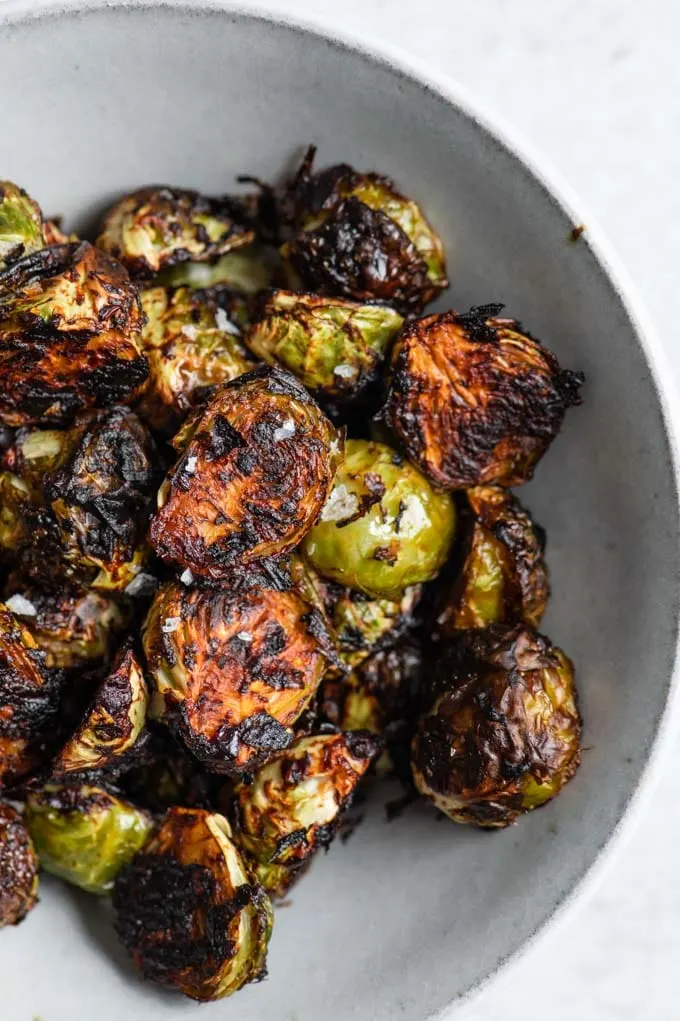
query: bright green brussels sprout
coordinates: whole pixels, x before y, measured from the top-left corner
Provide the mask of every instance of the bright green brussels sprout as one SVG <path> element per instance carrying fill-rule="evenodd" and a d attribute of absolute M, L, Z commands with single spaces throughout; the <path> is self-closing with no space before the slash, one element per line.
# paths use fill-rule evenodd
<path fill-rule="evenodd" d="M 37 582 L 22 582 L 16 575 L 11 575 L 6 584 L 6 601 L 41 653 L 47 668 L 71 668 L 97 664 L 110 658 L 117 640 L 129 621 L 130 609 L 126 604 L 116 602 L 104 593 L 91 590 L 83 590 L 61 583 L 57 592 L 42 586 Z"/>
<path fill-rule="evenodd" d="M 37 902 L 38 876 L 38 861 L 33 844 L 19 813 L 8 802 L 0 801 L 0 929 L 7 925 L 15 925 L 22 921 Z"/>
<path fill-rule="evenodd" d="M 148 365 L 139 348 L 139 333 L 143 322 L 137 292 L 123 267 L 112 258 L 86 242 L 51 245 L 22 258 L 0 272 L 0 376 L 4 385 L 0 394 L 0 421 L 10 426 L 67 422 L 80 410 L 134 400 L 147 381 Z"/>
<path fill-rule="evenodd" d="M 333 651 L 320 614 L 293 589 L 282 590 L 278 586 L 251 576 L 246 586 L 188 588 L 180 583 L 167 583 L 156 595 L 144 626 L 143 641 L 152 692 L 152 715 L 161 718 L 199 760 L 214 772 L 236 775 L 253 769 L 292 741 L 292 727 L 317 691 Z"/>
<path fill-rule="evenodd" d="M 494 622 L 515 623 L 522 620 L 534 627 L 538 626 L 546 608 L 549 592 L 548 575 L 544 555 L 545 534 L 533 521 L 530 514 L 508 490 L 497 487 L 475 487 L 465 493 L 469 509 L 462 567 L 439 601 L 435 638 L 451 637 L 459 630 L 484 627 Z"/>
<path fill-rule="evenodd" d="M 392 647 L 375 652 L 354 671 L 344 676 L 327 674 L 321 689 L 320 708 L 324 718 L 342 730 L 366 730 L 381 737 L 386 748 L 377 763 L 377 770 L 381 775 L 395 771 L 403 780 L 410 776 L 409 759 L 409 743 L 413 733 L 413 722 L 420 696 L 423 662 L 420 646 L 413 637 L 407 636 Z"/>
<path fill-rule="evenodd" d="M 359 300 L 382 300 L 403 311 L 418 311 L 448 286 L 443 245 L 417 204 L 400 193 L 389 179 L 378 174 L 358 172 L 348 165 L 336 165 L 316 174 L 312 173 L 315 148 L 311 146 L 282 204 L 284 214 L 296 232 L 282 251 L 308 289 L 331 295 L 342 295 Z"/>
<path fill-rule="evenodd" d="M 45 670 L 44 658 L 40 652 L 32 635 L 13 612 L 11 606 L 0 602 L 0 788 L 10 786 L 40 765 L 45 756 L 45 742 L 58 707 L 58 692 L 52 679 Z"/>
<path fill-rule="evenodd" d="M 150 364 L 150 382 L 140 404 L 140 412 L 156 430 L 166 433 L 176 430 L 189 409 L 206 395 L 207 388 L 236 378 L 254 367 L 246 349 L 241 341 L 241 324 L 247 314 L 245 303 L 226 292 L 192 290 L 187 287 L 172 289 L 157 286 L 141 291 L 142 308 L 148 320 L 142 334 L 142 344 Z M 230 308 L 224 308 L 223 296 L 230 299 Z"/>
<path fill-rule="evenodd" d="M 233 841 L 230 825 L 223 816 L 198 809 L 172 808 L 166 814 L 146 846 L 119 875 L 113 893 L 116 932 L 144 977 L 177 989 L 192 999 L 205 1002 L 229 996 L 247 983 L 263 978 L 273 921 L 272 907 L 264 891 L 256 884 Z"/>
<path fill-rule="evenodd" d="M 119 771 L 130 758 L 130 753 L 136 751 L 145 728 L 149 695 L 141 666 L 131 648 L 124 648 L 118 656 L 112 672 L 101 682 L 75 731 L 61 749 L 51 764 L 51 777 L 63 781 L 75 774 L 104 770 L 109 774 Z"/>
<path fill-rule="evenodd" d="M 399 600 L 405 587 L 433 579 L 447 559 L 454 536 L 456 515 L 453 501 L 448 494 L 435 491 L 419 471 L 387 445 L 355 439 L 347 441 L 344 461 L 338 470 L 333 488 L 317 523 L 303 540 L 302 551 L 315 569 L 324 576 L 376 598 Z"/>
<path fill-rule="evenodd" d="M 166 268 L 179 263 L 211 261 L 233 249 L 250 244 L 255 234 L 235 221 L 236 204 L 227 197 L 213 198 L 200 195 L 194 191 L 164 186 L 144 188 L 123 197 L 106 214 L 96 245 L 121 261 L 133 276 L 147 278 Z"/>
<path fill-rule="evenodd" d="M 30 254 L 44 247 L 43 228 L 43 217 L 39 205 L 21 188 L 9 181 L 0 181 L 0 269 L 22 256 Z"/>
<path fill-rule="evenodd" d="M 252 324 L 245 338 L 246 345 L 262 359 L 271 364 L 280 364 L 295 374 L 307 388 L 321 395 L 350 400 L 374 380 L 395 336 L 403 324 L 403 318 L 389 306 L 377 304 L 361 304 L 347 300 L 277 290 L 266 297 L 256 322 Z"/>
<path fill-rule="evenodd" d="M 195 411 L 173 442 L 183 453 L 166 478 L 158 494 L 158 509 L 152 520 L 150 535 L 155 551 L 163 560 L 173 562 L 201 577 L 217 580 L 230 578 L 235 568 L 292 551 L 315 521 L 329 493 L 342 450 L 342 439 L 306 390 L 292 375 L 277 367 L 264 366 L 218 387 L 204 407 Z"/>
<path fill-rule="evenodd" d="M 83 413 L 65 435 L 60 452 L 44 480 L 45 499 L 58 525 L 63 557 L 70 566 L 94 587 L 106 590 L 123 590 L 142 569 L 146 555 L 146 530 L 156 488 L 155 446 L 146 428 L 133 412 L 120 405 L 104 410 Z"/>
<path fill-rule="evenodd" d="M 176 287 L 185 286 L 198 289 L 225 287 L 248 296 L 252 296 L 271 287 L 279 266 L 279 259 L 276 251 L 254 243 L 227 253 L 213 262 L 187 262 L 179 264 L 161 272 L 156 279 L 157 284 L 167 287 Z"/>
<path fill-rule="evenodd" d="M 26 803 L 26 824 L 38 854 L 41 866 L 49 872 L 93 894 L 104 895 L 110 892 L 119 872 L 145 843 L 152 829 L 152 818 L 147 812 L 96 786 L 64 786 L 49 784 L 42 788 L 28 793 Z"/>
<path fill-rule="evenodd" d="M 581 722 L 573 676 L 573 665 L 564 653 L 543 636 L 521 624 L 508 628 L 502 625 L 464 632 L 446 649 L 437 661 L 433 702 L 421 718 L 412 745 L 412 770 L 417 789 L 454 821 L 489 828 L 502 828 L 514 822 L 519 815 L 539 807 L 556 796 L 575 773 L 580 761 Z"/>
<path fill-rule="evenodd" d="M 317 849 L 328 847 L 335 834 L 343 812 L 348 806 L 359 782 L 369 767 L 379 748 L 379 742 L 370 734 L 360 731 L 304 737 L 261 768 L 250 784 L 239 784 L 234 793 L 234 810 L 237 840 L 254 862 L 257 878 L 270 895 L 282 896 Z"/>

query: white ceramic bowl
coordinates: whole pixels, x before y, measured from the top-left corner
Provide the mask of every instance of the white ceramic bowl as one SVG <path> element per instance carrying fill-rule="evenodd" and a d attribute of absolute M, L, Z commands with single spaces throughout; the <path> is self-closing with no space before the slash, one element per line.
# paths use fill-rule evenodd
<path fill-rule="evenodd" d="M 569 239 L 575 221 L 548 185 L 452 92 L 375 55 L 291 25 L 214 8 L 211 3 L 117 5 L 82 3 L 63 12 L 31 1 L 0 6 L 0 176 L 17 180 L 75 227 L 84 227 L 116 194 L 144 183 L 166 181 L 216 192 L 229 189 L 239 171 L 275 178 L 309 140 L 319 144 L 321 163 L 341 160 L 388 173 L 422 203 L 447 244 L 453 284 L 447 301 L 457 306 L 500 300 L 556 351 L 563 364 L 586 372 L 585 405 L 569 414 L 565 429 L 523 494 L 548 531 L 554 593 L 545 629 L 576 661 L 586 724 L 583 768 L 559 800 L 504 833 L 482 833 L 440 822 L 424 807 L 387 826 L 377 808 L 348 844 L 318 862 L 277 916 L 268 981 L 199 1011 L 202 1021 L 339 1021 L 421 1021 L 466 995 L 530 938 L 574 889 L 611 838 L 639 784 L 668 701 L 674 661 L 678 602 L 678 517 L 673 456 L 657 352 L 587 231 L 577 243 Z M 45 880 L 40 906 L 20 928 L 0 934 L 0 1014 L 4 1021 L 142 1018 L 157 1021 L 193 1015 L 198 1007 L 137 979 L 110 931 L 106 906 Z"/>

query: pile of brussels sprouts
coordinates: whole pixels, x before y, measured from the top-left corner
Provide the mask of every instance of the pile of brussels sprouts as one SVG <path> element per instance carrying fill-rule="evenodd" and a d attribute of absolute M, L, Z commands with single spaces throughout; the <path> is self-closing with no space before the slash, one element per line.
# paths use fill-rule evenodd
<path fill-rule="evenodd" d="M 578 767 L 581 724 L 571 661 L 538 630 L 549 594 L 543 533 L 509 488 L 526 482 L 578 399 L 582 375 L 561 369 L 555 356 L 496 305 L 421 315 L 448 285 L 442 243 L 420 209 L 383 176 L 338 165 L 316 173 L 311 148 L 293 180 L 276 189 L 262 184 L 244 197 L 209 198 L 181 188 L 149 187 L 121 198 L 106 215 L 94 244 L 64 233 L 20 187 L 0 181 L 0 774 L 0 926 L 19 922 L 36 903 L 39 867 L 112 902 L 117 933 L 143 975 L 202 1001 L 225 996 L 264 975 L 275 901 L 285 894 L 348 819 L 347 810 L 364 778 L 395 777 L 455 822 L 498 829 L 556 796 Z"/>

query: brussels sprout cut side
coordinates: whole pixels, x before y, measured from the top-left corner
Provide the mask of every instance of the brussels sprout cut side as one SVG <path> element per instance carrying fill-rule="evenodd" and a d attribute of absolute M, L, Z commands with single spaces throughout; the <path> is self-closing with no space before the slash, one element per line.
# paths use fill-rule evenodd
<path fill-rule="evenodd" d="M 137 854 L 117 879 L 113 897 L 117 933 L 144 977 L 178 989 L 196 1001 L 210 1001 L 229 996 L 247 983 L 264 977 L 267 948 L 274 920 L 269 898 L 254 881 L 233 841 L 230 825 L 221 815 L 200 810 L 178 808 L 169 810 L 141 853 Z"/>

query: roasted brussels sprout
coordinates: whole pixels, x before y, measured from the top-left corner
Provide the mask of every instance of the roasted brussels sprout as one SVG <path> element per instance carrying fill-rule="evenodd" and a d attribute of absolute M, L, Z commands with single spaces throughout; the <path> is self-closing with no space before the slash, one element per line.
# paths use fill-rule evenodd
<path fill-rule="evenodd" d="M 0 471 L 0 552 L 4 559 L 15 557 L 31 538 L 30 518 L 32 514 L 33 504 L 31 489 L 23 479 L 9 471 Z"/>
<path fill-rule="evenodd" d="M 582 374 L 561 369 L 554 355 L 524 331 L 515 320 L 499 317 L 502 304 L 473 307 L 467 314 L 448 312 L 411 321 L 404 327 L 393 347 L 388 394 L 382 415 L 412 460 L 435 485 L 445 489 L 461 489 L 482 485 L 516 486 L 530 479 L 536 464 L 560 429 L 568 406 L 579 405 Z"/>
<path fill-rule="evenodd" d="M 135 414 L 125 407 L 115 406 L 108 409 L 83 413 L 64 437 L 60 453 L 44 480 L 45 499 L 57 522 L 64 559 L 96 589 L 124 590 L 141 570 L 144 562 L 146 530 L 156 485 L 155 448 L 148 431 Z"/>
<path fill-rule="evenodd" d="M 28 792 L 26 804 L 26 824 L 38 854 L 41 866 L 49 872 L 93 894 L 104 895 L 110 892 L 117 875 L 145 843 L 152 829 L 152 817 L 143 810 L 96 786 L 64 786 L 50 784 L 38 790 Z"/>
<path fill-rule="evenodd" d="M 432 579 L 446 561 L 455 531 L 455 510 L 451 496 L 434 490 L 423 475 L 396 452 L 384 444 L 361 440 L 347 440 L 344 460 L 337 473 L 335 483 L 318 522 L 306 536 L 302 545 L 303 553 L 320 574 L 374 598 L 400 600 L 405 587 Z"/>
<path fill-rule="evenodd" d="M 201 262 L 185 262 L 162 271 L 156 279 L 157 284 L 167 287 L 175 287 L 186 286 L 192 288 L 203 289 L 216 287 L 226 287 L 247 296 L 253 296 L 271 287 L 277 274 L 280 261 L 276 251 L 255 243 L 227 253 L 211 263 Z"/>
<path fill-rule="evenodd" d="M 12 574 L 6 585 L 6 601 L 41 653 L 47 668 L 71 668 L 97 664 L 110 658 L 117 640 L 128 623 L 129 607 L 100 592 L 79 589 L 63 583 L 56 592 L 35 582 L 22 582 Z"/>
<path fill-rule="evenodd" d="M 482 630 L 466 631 L 447 649 L 437 665 L 433 703 L 421 718 L 412 745 L 412 770 L 417 789 L 454 821 L 489 828 L 506 827 L 520 815 L 554 798 L 575 773 L 580 761 L 581 722 L 570 659 L 545 637 L 520 624 L 510 628 L 497 624 Z"/>
<path fill-rule="evenodd" d="M 462 568 L 445 591 L 444 598 L 440 599 L 435 628 L 435 638 L 453 637 L 458 630 L 483 627 L 494 622 L 515 623 L 523 620 L 534 627 L 538 626 L 545 610 L 549 594 L 548 574 L 544 556 L 545 534 L 534 522 L 530 514 L 508 490 L 496 487 L 476 487 L 467 491 L 466 497 L 471 513 L 467 526 Z"/>
<path fill-rule="evenodd" d="M 374 736 L 362 731 L 330 734 L 302 738 L 260 769 L 250 784 L 240 784 L 233 795 L 237 840 L 253 861 L 258 880 L 271 896 L 282 896 L 294 880 L 296 875 L 318 848 L 327 848 L 335 834 L 342 812 L 346 809 L 357 786 L 379 749 L 379 743 Z"/>
<path fill-rule="evenodd" d="M 153 693 L 152 714 L 161 717 L 199 760 L 215 772 L 237 773 L 252 769 L 293 740 L 291 728 L 317 690 L 332 652 L 321 615 L 294 590 L 280 591 L 263 583 L 243 587 L 190 589 L 178 583 L 167 583 L 156 595 L 145 624 L 143 640 Z"/>
<path fill-rule="evenodd" d="M 352 399 L 374 380 L 394 338 L 403 324 L 403 318 L 389 306 L 377 304 L 361 304 L 345 300 L 279 290 L 271 293 L 264 302 L 258 317 L 246 334 L 245 342 L 254 353 L 270 364 L 279 363 L 296 375 L 307 388 L 320 395 L 341 399 Z"/>
<path fill-rule="evenodd" d="M 219 388 L 203 410 L 197 411 L 176 442 L 185 444 L 183 452 L 163 484 L 158 497 L 159 508 L 151 523 L 151 540 L 159 557 L 190 569 L 195 575 L 217 579 L 226 577 L 234 567 L 291 551 L 300 541 L 316 519 L 330 491 L 342 445 L 334 427 L 295 378 L 277 368 L 261 368 Z"/>
<path fill-rule="evenodd" d="M 250 244 L 254 238 L 254 233 L 235 221 L 235 202 L 227 198 L 215 198 L 203 196 L 194 191 L 165 186 L 144 188 L 123 197 L 106 214 L 96 245 L 121 261 L 133 276 L 147 278 L 177 263 L 211 261 L 233 249 Z"/>
<path fill-rule="evenodd" d="M 2 459 L 3 466 L 14 472 L 31 491 L 41 493 L 46 473 L 54 467 L 61 455 L 69 435 L 68 430 L 58 429 L 39 429 L 27 427 L 16 431 L 13 441 L 5 452 Z"/>
<path fill-rule="evenodd" d="M 252 882 L 251 875 L 232 839 L 230 825 L 222 815 L 196 809 L 171 808 L 142 852 L 120 873 L 114 891 L 115 928 L 121 940 L 145 978 L 176 988 L 196 1001 L 210 1001 L 225 997 L 265 974 L 267 948 L 273 924 L 272 906 L 263 890 Z"/>
<path fill-rule="evenodd" d="M 45 243 L 43 236 L 43 217 L 39 206 L 23 189 L 8 181 L 0 181 L 0 270 L 22 256 L 30 254 L 43 248 Z"/>
<path fill-rule="evenodd" d="M 21 922 L 36 904 L 38 885 L 38 861 L 33 844 L 19 813 L 8 802 L 0 801 L 0 929 L 8 925 L 15 925 Z"/>
<path fill-rule="evenodd" d="M 423 663 L 420 646 L 413 637 L 405 637 L 393 647 L 376 652 L 354 671 L 344 677 L 327 675 L 323 683 L 320 702 L 321 712 L 326 719 L 342 730 L 366 730 L 381 737 L 385 749 L 377 764 L 378 773 L 384 774 L 395 770 L 405 779 L 409 773 L 409 742 L 413 733 L 412 721 L 417 710 L 420 695 Z"/>
<path fill-rule="evenodd" d="M 58 693 L 53 682 L 44 669 L 44 660 L 32 636 L 6 604 L 0 603 L 0 788 L 10 786 L 40 764 L 45 754 L 44 745 L 47 731 L 58 707 Z"/>
<path fill-rule="evenodd" d="M 283 249 L 283 253 L 308 289 L 331 295 L 342 295 L 362 301 L 378 299 L 406 312 L 418 311 L 448 286 L 443 245 L 416 203 L 399 193 L 390 179 L 374 173 L 359 173 L 347 165 L 336 165 L 313 175 L 312 170 L 315 148 L 311 146 L 283 203 L 283 208 L 296 233 Z"/>
<path fill-rule="evenodd" d="M 175 430 L 191 406 L 204 397 L 208 387 L 234 379 L 254 367 L 240 339 L 241 330 L 238 321 L 246 315 L 245 304 L 233 298 L 235 316 L 230 316 L 215 292 L 192 290 L 187 287 L 172 289 L 153 287 L 141 292 L 142 307 L 147 317 L 147 323 L 142 334 L 142 343 L 150 365 L 150 381 L 139 410 L 156 430 L 165 433 Z"/>
<path fill-rule="evenodd" d="M 50 246 L 25 257 L 0 272 L 0 375 L 4 384 L 0 396 L 0 420 L 10 426 L 67 421 L 80 409 L 133 400 L 147 380 L 148 364 L 138 345 L 142 319 L 137 292 L 121 265 L 86 242 Z"/>
<path fill-rule="evenodd" d="M 104 770 L 111 774 L 123 768 L 138 745 L 145 728 L 148 703 L 148 691 L 141 667 L 131 648 L 124 648 L 118 656 L 112 672 L 103 680 L 75 731 L 61 749 L 51 764 L 51 777 L 63 781 L 75 774 L 90 773 L 97 770 Z"/>

